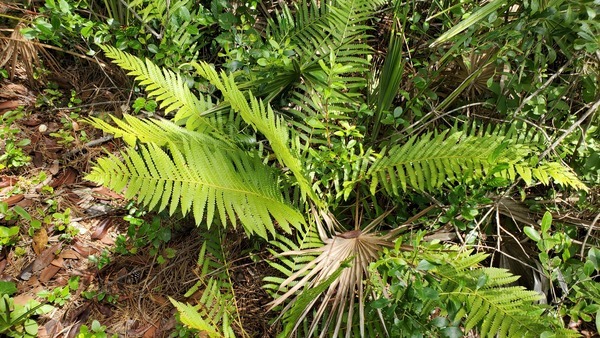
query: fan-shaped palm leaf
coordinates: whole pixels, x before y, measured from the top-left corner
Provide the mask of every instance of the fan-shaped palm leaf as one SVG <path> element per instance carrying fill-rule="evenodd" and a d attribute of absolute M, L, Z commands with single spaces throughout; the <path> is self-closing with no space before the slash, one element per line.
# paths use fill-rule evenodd
<path fill-rule="evenodd" d="M 270 304 L 271 309 L 282 304 L 288 299 L 292 299 L 286 306 L 282 312 L 293 311 L 290 315 L 294 320 L 289 333 L 295 332 L 303 320 L 314 310 L 317 310 L 307 334 L 308 337 L 314 333 L 323 316 L 326 316 L 324 326 L 320 328 L 321 332 L 320 336 L 338 336 L 343 323 L 346 322 L 345 332 L 346 337 L 350 337 L 353 327 L 354 310 L 358 308 L 359 325 L 361 337 L 365 335 L 365 308 L 364 301 L 366 293 L 363 281 L 369 277 L 368 269 L 369 264 L 377 259 L 382 249 L 394 245 L 389 236 L 376 234 L 371 232 L 390 212 L 383 214 L 362 230 L 358 229 L 344 232 L 331 216 L 323 212 L 319 215 L 324 219 L 326 226 L 319 218 L 317 212 L 313 210 L 318 231 L 324 245 L 316 248 L 310 248 L 302 250 L 292 250 L 281 253 L 280 256 L 296 256 L 301 255 L 317 256 L 305 264 L 298 265 L 290 276 L 280 284 L 279 291 L 285 291 Z M 322 294 L 315 295 L 313 299 L 307 300 L 301 295 L 296 295 L 299 290 L 322 289 Z M 329 329 L 330 325 L 334 325 L 332 335 Z M 301 302 L 303 306 L 295 306 L 296 302 Z M 345 263 L 350 265 L 344 268 Z"/>

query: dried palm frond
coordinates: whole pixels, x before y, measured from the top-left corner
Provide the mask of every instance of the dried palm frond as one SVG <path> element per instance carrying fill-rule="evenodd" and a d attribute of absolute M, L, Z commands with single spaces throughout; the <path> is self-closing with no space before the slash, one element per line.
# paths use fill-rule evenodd
<path fill-rule="evenodd" d="M 457 61 L 458 71 L 455 76 L 461 83 L 468 78 L 474 73 L 478 71 L 481 71 L 475 79 L 471 83 L 464 93 L 471 98 L 476 97 L 488 90 L 487 81 L 497 73 L 498 69 L 495 63 L 496 51 L 496 47 L 491 50 L 480 54 L 472 51 L 470 54 Z"/>
<path fill-rule="evenodd" d="M 22 67 L 25 71 L 28 80 L 32 82 L 34 78 L 34 69 L 41 67 L 40 61 L 35 44 L 31 41 L 25 38 L 21 33 L 21 29 L 25 27 L 25 23 L 21 22 L 12 30 L 10 37 L 6 37 L 0 36 L 0 40 L 4 42 L 0 51 L 0 68 L 3 67 L 8 66 L 9 76 L 12 82 L 16 73 L 18 67 Z"/>
<path fill-rule="evenodd" d="M 358 309 L 360 335 L 365 337 L 365 306 L 364 302 L 366 297 L 365 281 L 369 279 L 369 264 L 377 260 L 384 247 L 393 247 L 392 235 L 379 235 L 372 230 L 382 222 L 389 212 L 385 213 L 373 221 L 363 229 L 344 231 L 339 223 L 329 213 L 321 212 L 319 217 L 318 213 L 313 209 L 313 213 L 320 237 L 324 245 L 320 247 L 303 250 L 291 250 L 281 254 L 282 256 L 319 255 L 304 265 L 300 267 L 281 284 L 279 289 L 286 292 L 269 304 L 271 310 L 292 297 L 294 298 L 284 307 L 283 313 L 290 311 L 294 317 L 293 326 L 288 334 L 295 332 L 306 317 L 316 308 L 312 319 L 312 323 L 306 336 L 311 336 L 320 324 L 321 336 L 328 336 L 330 332 L 329 327 L 335 321 L 335 327 L 332 336 L 336 337 L 340 332 L 342 324 L 346 324 L 345 334 L 348 338 L 353 331 L 353 323 L 354 311 Z M 301 298 L 303 293 L 296 293 L 300 290 L 318 290 L 317 295 L 307 302 Z M 318 292 L 324 284 L 328 284 L 325 290 Z M 343 263 L 349 263 L 350 267 L 345 267 Z M 323 322 L 323 316 L 327 316 Z"/>
<path fill-rule="evenodd" d="M 493 48 L 484 52 L 474 50 L 467 54 L 458 57 L 449 68 L 442 73 L 443 87 L 452 92 L 448 94 L 444 93 L 438 93 L 447 97 L 444 103 L 444 107 L 448 105 L 460 95 L 469 99 L 476 99 L 488 92 L 487 81 L 491 78 L 496 76 L 501 72 L 501 68 L 495 63 L 498 57 L 498 48 Z"/>

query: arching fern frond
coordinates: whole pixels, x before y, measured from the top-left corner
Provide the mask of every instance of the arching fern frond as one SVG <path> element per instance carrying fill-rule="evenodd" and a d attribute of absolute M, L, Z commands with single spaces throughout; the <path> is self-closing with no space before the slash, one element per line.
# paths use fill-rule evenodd
<path fill-rule="evenodd" d="M 193 131 L 182 128 L 167 120 L 153 119 L 141 119 L 124 113 L 123 119 L 119 119 L 111 115 L 110 117 L 115 124 L 114 126 L 98 118 L 93 117 L 87 120 L 91 125 L 107 133 L 111 134 L 116 138 L 122 138 L 128 145 L 133 146 L 138 142 L 147 143 L 153 143 L 162 147 L 170 143 L 174 143 L 181 146 L 185 140 L 192 139 L 197 142 L 227 151 L 236 150 L 236 146 L 224 138 L 223 134 L 215 133 L 207 134 Z"/>
<path fill-rule="evenodd" d="M 166 69 L 161 69 L 149 60 L 143 60 L 110 46 L 104 46 L 103 49 L 106 56 L 114 60 L 115 63 L 125 70 L 129 71 L 128 75 L 134 76 L 141 86 L 145 87 L 149 97 L 154 97 L 160 104 L 160 108 L 164 109 L 166 113 L 175 112 L 174 121 L 179 124 L 185 124 L 188 129 L 197 130 L 211 131 L 215 129 L 206 118 L 202 117 L 202 113 L 210 109 L 213 105 L 208 96 L 200 96 L 198 97 L 191 92 L 181 75 Z"/>
<path fill-rule="evenodd" d="M 394 146 L 372 165 L 368 173 L 372 177 L 371 190 L 373 194 L 380 183 L 389 194 L 398 194 L 400 187 L 404 192 L 409 185 L 418 190 L 433 190 L 448 182 L 461 182 L 493 175 L 515 180 L 518 174 L 529 184 L 533 178 L 547 184 L 551 177 L 557 182 L 579 189 L 587 189 L 570 169 L 557 163 L 547 163 L 536 166 L 531 163 L 531 153 L 536 149 L 535 145 L 517 142 L 517 136 L 511 137 L 501 130 L 482 132 L 466 132 L 453 129 L 436 134 L 430 132 L 422 136 L 413 136 L 405 144 Z"/>
<path fill-rule="evenodd" d="M 286 88 L 302 92 L 302 83 L 310 90 L 323 87 L 339 96 L 361 98 L 357 95 L 366 85 L 365 74 L 368 70 L 368 57 L 373 51 L 367 43 L 369 27 L 367 22 L 375 16 L 375 9 L 383 4 L 383 1 L 358 0 L 312 1 L 305 0 L 295 3 L 293 11 L 285 3 L 279 16 L 269 21 L 267 29 L 267 38 L 275 44 L 291 51 L 295 56 L 292 62 L 282 67 L 270 68 L 262 72 L 263 81 L 260 81 L 259 92 L 269 95 L 270 98 L 280 93 Z M 331 68 L 339 64 L 340 87 L 332 86 L 326 79 L 321 65 Z"/>
<path fill-rule="evenodd" d="M 175 307 L 179 313 L 180 322 L 189 327 L 197 330 L 211 338 L 226 337 L 220 333 L 215 323 L 209 321 L 202 315 L 200 306 L 192 306 L 188 304 L 177 301 L 169 297 L 170 301 Z"/>
<path fill-rule="evenodd" d="M 249 92 L 246 93 L 250 100 L 239 90 L 233 78 L 222 72 L 221 76 L 207 63 L 202 62 L 194 64 L 199 75 L 210 81 L 214 86 L 220 90 L 225 100 L 230 103 L 232 108 L 241 115 L 244 120 L 258 131 L 265 136 L 272 148 L 274 153 L 279 161 L 285 165 L 293 174 L 299 186 L 304 197 L 308 196 L 316 205 L 321 205 L 322 203 L 312 190 L 297 152 L 295 143 L 290 139 L 290 131 L 287 127 L 283 119 L 275 114 L 270 105 L 258 100 Z"/>
<path fill-rule="evenodd" d="M 503 269 L 479 267 L 479 263 L 487 258 L 487 254 L 480 253 L 474 254 L 470 251 L 460 253 L 456 252 L 445 256 L 432 252 L 425 252 L 424 258 L 434 263 L 435 267 L 427 272 L 440 280 L 440 296 L 443 301 L 463 305 L 454 316 L 455 320 L 463 319 L 465 333 L 477 327 L 482 337 L 538 337 L 542 332 L 560 330 L 560 325 L 540 316 L 543 312 L 544 308 L 534 305 L 542 296 L 537 292 L 528 290 L 520 286 L 508 286 L 520 278 Z M 565 329 L 560 336 L 573 336 Z"/>
<path fill-rule="evenodd" d="M 280 227 L 289 232 L 291 226 L 298 227 L 303 221 L 303 217 L 283 199 L 278 181 L 272 169 L 263 164 L 259 157 L 254 158 L 239 150 L 226 152 L 192 138 L 183 138 L 186 134 L 182 133 L 180 143 L 168 142 L 168 153 L 155 143 L 139 146 L 139 151 L 131 147 L 121 154 L 123 161 L 114 155 L 98 160 L 98 164 L 86 178 L 90 180 L 107 186 L 117 191 L 126 190 L 125 198 L 137 197 L 142 204 L 150 208 L 165 209 L 170 203 L 169 212 L 172 214 L 179 209 L 184 215 L 191 212 L 197 223 L 203 222 L 204 216 L 209 227 L 212 223 L 216 213 L 223 224 L 230 222 L 235 226 L 238 219 L 249 234 L 255 233 L 266 239 L 268 232 L 275 234 L 276 230 L 271 218 L 275 219 Z"/>

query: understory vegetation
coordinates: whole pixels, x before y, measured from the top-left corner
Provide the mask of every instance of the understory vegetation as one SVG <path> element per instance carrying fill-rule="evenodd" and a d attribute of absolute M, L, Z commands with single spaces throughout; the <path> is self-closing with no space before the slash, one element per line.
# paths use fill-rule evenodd
<path fill-rule="evenodd" d="M 0 72 L 6 83 L 22 81 L 39 92 L 35 105 L 0 109 L 0 169 L 5 177 L 22 177 L 20 183 L 2 184 L 0 208 L 0 268 L 31 244 L 38 257 L 54 244 L 46 238 L 55 234 L 60 243 L 78 243 L 83 233 L 73 224 L 91 218 L 117 216 L 128 224 L 105 249 L 86 259 L 100 276 L 108 276 L 118 257 L 144 257 L 140 266 L 181 266 L 175 236 L 194 238 L 191 281 L 169 281 L 185 292 L 169 294 L 167 284 L 150 290 L 162 303 L 175 308 L 179 318 L 168 333 L 172 336 L 246 337 L 267 336 L 290 337 L 568 337 L 593 336 L 600 328 L 600 233 L 600 6 L 597 1 L 459 1 L 332 0 L 269 1 L 47 0 L 0 5 L 0 21 L 10 34 L 0 35 Z M 109 188 L 121 213 L 104 212 L 75 219 L 67 203 L 56 203 L 58 187 L 49 185 L 44 169 L 31 176 L 36 158 L 31 136 L 23 131 L 35 109 L 66 112 L 49 135 L 68 151 L 55 161 L 67 167 L 77 156 L 87 156 L 81 173 L 87 183 Z M 99 309 L 119 307 L 120 296 L 77 274 L 65 279 L 63 286 L 41 292 L 24 303 L 15 301 L 23 272 L 0 280 L 0 332 L 16 337 L 35 336 L 51 314 L 81 293 Z M 110 89 L 94 89 L 104 106 L 96 110 L 82 102 L 84 92 L 51 85 L 57 71 L 68 65 L 94 67 Z M 89 314 L 79 322 L 79 337 L 126 335 Z M 37 209 L 20 203 L 34 185 L 45 204 Z M 134 270 L 116 273 L 120 281 L 144 279 L 147 286 L 154 277 Z M 264 327 L 255 327 L 248 311 L 260 315 Z M 108 224 L 90 235 L 104 238 Z"/>

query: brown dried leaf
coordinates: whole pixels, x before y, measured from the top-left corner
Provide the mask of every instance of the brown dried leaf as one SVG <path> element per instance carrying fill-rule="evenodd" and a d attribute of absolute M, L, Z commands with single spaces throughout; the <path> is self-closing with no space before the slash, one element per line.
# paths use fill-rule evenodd
<path fill-rule="evenodd" d="M 73 250 L 74 250 L 78 253 L 84 257 L 87 257 L 98 252 L 94 249 L 87 246 L 83 244 L 78 242 L 73 245 Z"/>
<path fill-rule="evenodd" d="M 109 229 L 112 225 L 114 223 L 112 218 L 105 218 L 98 222 L 95 230 L 92 234 L 91 236 L 91 240 L 94 240 L 103 239 L 106 235 Z"/>
<path fill-rule="evenodd" d="M 60 249 L 60 243 L 58 243 L 53 246 L 45 250 L 36 258 L 32 264 L 32 272 L 35 273 L 41 270 L 49 265 L 55 257 L 55 253 Z"/>
<path fill-rule="evenodd" d="M 64 267 L 64 260 L 60 257 L 59 257 L 55 259 L 50 263 L 53 265 L 57 267 Z"/>
<path fill-rule="evenodd" d="M 21 101 L 17 100 L 9 100 L 11 101 L 0 102 L 0 111 L 7 110 L 11 110 L 16 108 L 23 104 Z"/>
<path fill-rule="evenodd" d="M 158 294 L 154 294 L 150 293 L 149 295 L 151 300 L 156 303 L 162 306 L 165 306 L 170 304 L 169 300 L 162 296 Z"/>
<path fill-rule="evenodd" d="M 33 165 L 37 168 L 44 166 L 44 157 L 41 151 L 34 151 L 34 153 L 32 161 Z"/>
<path fill-rule="evenodd" d="M 112 200 L 116 199 L 119 200 L 124 198 L 123 195 L 118 194 L 103 186 L 92 189 L 94 196 L 102 200 Z"/>
<path fill-rule="evenodd" d="M 21 125 L 22 124 L 29 127 L 34 127 L 39 125 L 43 122 L 42 121 L 39 117 L 35 116 L 31 116 L 30 118 L 25 119 L 21 121 Z"/>
<path fill-rule="evenodd" d="M 13 206 L 25 198 L 23 194 L 17 194 L 19 195 L 14 195 L 3 200 L 2 201 L 8 204 L 8 207 L 12 207 Z"/>
<path fill-rule="evenodd" d="M 48 334 L 49 337 L 56 337 L 57 332 L 60 332 L 63 328 L 61 323 L 53 319 L 49 321 L 43 326 L 47 335 Z"/>
<path fill-rule="evenodd" d="M 75 183 L 78 176 L 78 171 L 71 167 L 66 167 L 62 172 L 56 179 L 52 180 L 49 185 L 53 188 L 55 188 L 59 186 L 64 185 Z"/>
<path fill-rule="evenodd" d="M 47 282 L 55 276 L 61 268 L 53 265 L 48 265 L 40 274 L 39 280 L 43 283 Z"/>
<path fill-rule="evenodd" d="M 155 337 L 157 332 L 156 333 L 157 328 L 155 326 L 151 325 L 149 327 L 143 335 L 142 337 L 145 338 L 151 338 Z"/>
<path fill-rule="evenodd" d="M 59 257 L 63 258 L 64 259 L 79 259 L 80 257 L 78 253 L 71 249 L 67 249 L 62 251 Z"/>
<path fill-rule="evenodd" d="M 25 306 L 27 303 L 36 298 L 32 295 L 30 294 L 26 294 L 22 293 L 24 294 L 20 294 L 14 297 L 14 304 L 17 305 Z"/>
<path fill-rule="evenodd" d="M 69 330 L 65 338 L 76 338 L 80 330 L 80 328 L 83 323 L 79 322 L 77 323 L 75 323 Z"/>
<path fill-rule="evenodd" d="M 27 208 L 33 205 L 34 203 L 34 201 L 29 198 L 26 197 L 26 198 L 15 204 L 17 205 L 24 208 Z"/>
<path fill-rule="evenodd" d="M 13 176 L 8 176 L 2 175 L 4 176 L 1 176 L 0 184 L 0 188 L 8 187 L 9 186 L 13 186 L 18 180 L 18 178 Z"/>
<path fill-rule="evenodd" d="M 35 232 L 32 239 L 33 241 L 32 245 L 34 252 L 38 255 L 42 254 L 41 253 L 45 248 L 48 243 L 48 237 L 46 229 L 42 227 L 42 228 Z"/>
<path fill-rule="evenodd" d="M 58 160 L 54 160 L 51 166 L 50 165 L 49 171 L 52 175 L 56 175 L 59 171 L 59 162 Z"/>
<path fill-rule="evenodd" d="M 2 90 L 0 93 L 0 98 L 5 99 L 16 99 L 27 95 L 29 91 L 28 91 L 27 87 L 26 87 L 21 84 L 13 83 L 9 83 L 4 86 L 2 86 Z"/>

